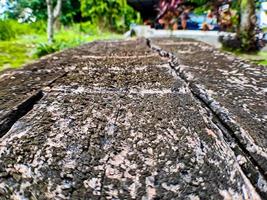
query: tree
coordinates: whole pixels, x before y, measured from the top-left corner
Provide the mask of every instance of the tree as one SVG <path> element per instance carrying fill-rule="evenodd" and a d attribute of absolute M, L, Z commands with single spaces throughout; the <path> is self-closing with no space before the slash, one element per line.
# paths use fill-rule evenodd
<path fill-rule="evenodd" d="M 239 22 L 237 25 L 237 34 L 235 39 L 234 37 L 234 41 L 224 41 L 223 39 L 223 44 L 233 49 L 237 48 L 242 51 L 245 52 L 250 52 L 257 51 L 258 49 L 257 41 L 255 33 L 255 30 L 257 26 L 256 11 L 256 0 L 219 0 L 215 1 L 213 0 L 211 1 L 201 0 L 199 4 L 198 5 L 207 3 L 209 2 L 214 5 L 229 1 L 236 10 L 237 8 L 239 15 Z M 196 2 L 196 0 L 192 0 L 190 1 Z"/>
<path fill-rule="evenodd" d="M 240 0 L 240 21 L 237 33 L 237 38 L 240 42 L 241 47 L 240 45 L 241 50 L 246 51 L 253 51 L 257 50 L 257 47 L 255 35 L 256 21 L 256 12 L 255 1 L 253 0 Z"/>
<path fill-rule="evenodd" d="M 119 32 L 123 32 L 127 30 L 132 23 L 138 23 L 140 20 L 140 15 L 132 8 L 128 5 L 126 0 L 81 0 L 81 12 L 83 19 L 99 26 L 101 26 L 112 29 Z"/>
<path fill-rule="evenodd" d="M 53 1 L 51 0 L 46 0 L 47 4 L 47 13 L 48 17 L 47 24 L 47 32 L 48 42 L 51 43 L 53 42 L 54 32 L 54 24 L 56 20 L 60 15 L 62 4 L 62 0 L 57 0 L 57 3 L 55 7 L 53 9 Z"/>
<path fill-rule="evenodd" d="M 41 20 L 46 21 L 47 19 L 47 5 L 46 1 L 42 0 L 20 0 L 13 4 L 15 4 L 12 9 L 12 13 L 9 14 L 9 17 L 12 18 L 17 19 L 21 13 L 25 8 L 29 8 L 32 10 L 33 14 L 37 19 L 39 21 Z M 61 10 L 60 21 L 63 25 L 68 25 L 72 23 L 73 22 L 79 22 L 81 21 L 80 0 L 63 0 L 62 6 Z M 52 0 L 54 6 L 56 0 Z"/>

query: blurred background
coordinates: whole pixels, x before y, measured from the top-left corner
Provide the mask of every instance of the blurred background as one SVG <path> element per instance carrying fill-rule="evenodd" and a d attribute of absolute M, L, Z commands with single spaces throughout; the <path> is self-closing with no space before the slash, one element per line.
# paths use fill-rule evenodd
<path fill-rule="evenodd" d="M 224 50 L 231 51 L 260 64 L 267 65 L 267 52 L 265 49 L 267 25 L 267 1 L 241 0 L 127 0 L 16 0 L 0 0 L 0 70 L 11 68 L 16 68 L 24 64 L 48 54 L 68 48 L 74 47 L 90 41 L 102 39 L 120 39 L 125 37 L 126 32 L 137 26 L 143 26 L 158 30 L 181 31 L 187 30 L 198 31 L 208 31 L 234 33 L 234 37 L 228 37 L 220 38 Z M 136 35 L 132 32 L 129 32 L 131 36 Z M 250 13 L 249 16 L 245 13 Z"/>

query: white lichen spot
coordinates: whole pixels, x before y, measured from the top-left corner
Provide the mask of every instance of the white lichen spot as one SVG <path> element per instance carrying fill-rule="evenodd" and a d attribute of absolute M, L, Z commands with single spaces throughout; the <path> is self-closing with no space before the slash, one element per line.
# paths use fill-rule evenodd
<path fill-rule="evenodd" d="M 201 199 L 197 196 L 191 194 L 191 195 L 188 196 L 189 200 L 199 200 Z"/>
<path fill-rule="evenodd" d="M 101 179 L 99 178 L 93 178 L 89 180 L 85 180 L 83 183 L 85 188 L 90 188 L 94 190 L 94 194 L 96 194 L 100 191 L 101 187 Z"/>
<path fill-rule="evenodd" d="M 150 147 L 148 147 L 147 150 L 148 154 L 153 155 L 153 149 Z"/>
<path fill-rule="evenodd" d="M 162 183 L 161 185 L 165 190 L 170 191 L 176 193 L 178 193 L 180 188 L 180 186 L 178 185 L 169 185 L 166 183 Z"/>
<path fill-rule="evenodd" d="M 248 161 L 247 160 L 244 156 L 240 155 L 237 156 L 237 163 L 238 161 L 239 165 L 243 165 L 244 164 Z"/>
<path fill-rule="evenodd" d="M 25 165 L 21 164 L 15 164 L 14 167 L 15 171 L 20 173 L 22 176 L 22 178 L 28 178 L 32 177 L 32 173 L 31 168 Z"/>

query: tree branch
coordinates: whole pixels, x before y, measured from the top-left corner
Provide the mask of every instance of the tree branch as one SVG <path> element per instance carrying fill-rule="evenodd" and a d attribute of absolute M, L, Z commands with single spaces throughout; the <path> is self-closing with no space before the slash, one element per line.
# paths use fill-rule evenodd
<path fill-rule="evenodd" d="M 53 15 L 54 19 L 58 18 L 60 14 L 62 5 L 62 0 L 57 0 L 57 4 L 55 8 L 54 7 Z M 51 0 L 47 0 L 49 1 Z"/>

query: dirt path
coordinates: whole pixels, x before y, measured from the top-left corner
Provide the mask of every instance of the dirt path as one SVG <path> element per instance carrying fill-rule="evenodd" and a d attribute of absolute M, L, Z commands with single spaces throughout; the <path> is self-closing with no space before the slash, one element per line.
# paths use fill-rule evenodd
<path fill-rule="evenodd" d="M 4 72 L 0 76 L 0 199 L 207 199 L 266 199 L 267 191 L 264 150 L 266 150 L 264 140 L 259 138 L 257 130 L 265 132 L 266 124 L 261 127 L 255 122 L 255 128 L 249 130 L 241 123 L 246 117 L 240 117 L 240 122 L 235 117 L 233 127 L 240 126 L 251 138 L 250 142 L 257 147 L 254 153 L 248 150 L 241 139 L 233 134 L 232 126 L 229 126 L 213 108 L 201 98 L 202 94 L 210 100 L 218 101 L 213 93 L 207 92 L 213 89 L 207 80 L 212 78 L 193 70 L 197 64 L 192 62 L 192 71 L 181 71 L 181 55 L 176 52 L 192 56 L 198 47 L 187 49 L 186 41 L 171 42 L 177 47 L 169 48 L 169 40 L 153 41 L 148 45 L 145 39 L 111 42 L 96 42 L 55 54 L 36 63 L 26 66 L 23 70 Z M 226 102 L 222 107 L 218 106 L 219 112 L 223 106 L 229 109 L 235 116 L 239 116 L 226 94 L 220 98 Z M 190 76 L 190 73 L 196 73 L 195 77 L 202 77 L 204 88 L 199 88 L 200 83 Z M 264 121 L 264 106 L 254 112 Z M 258 106 L 263 106 L 265 96 L 257 96 Z M 175 56 L 153 46 L 156 44 L 169 51 L 174 51 Z M 264 84 L 264 80 L 257 79 L 257 84 Z M 197 43 L 202 49 L 203 44 Z"/>

